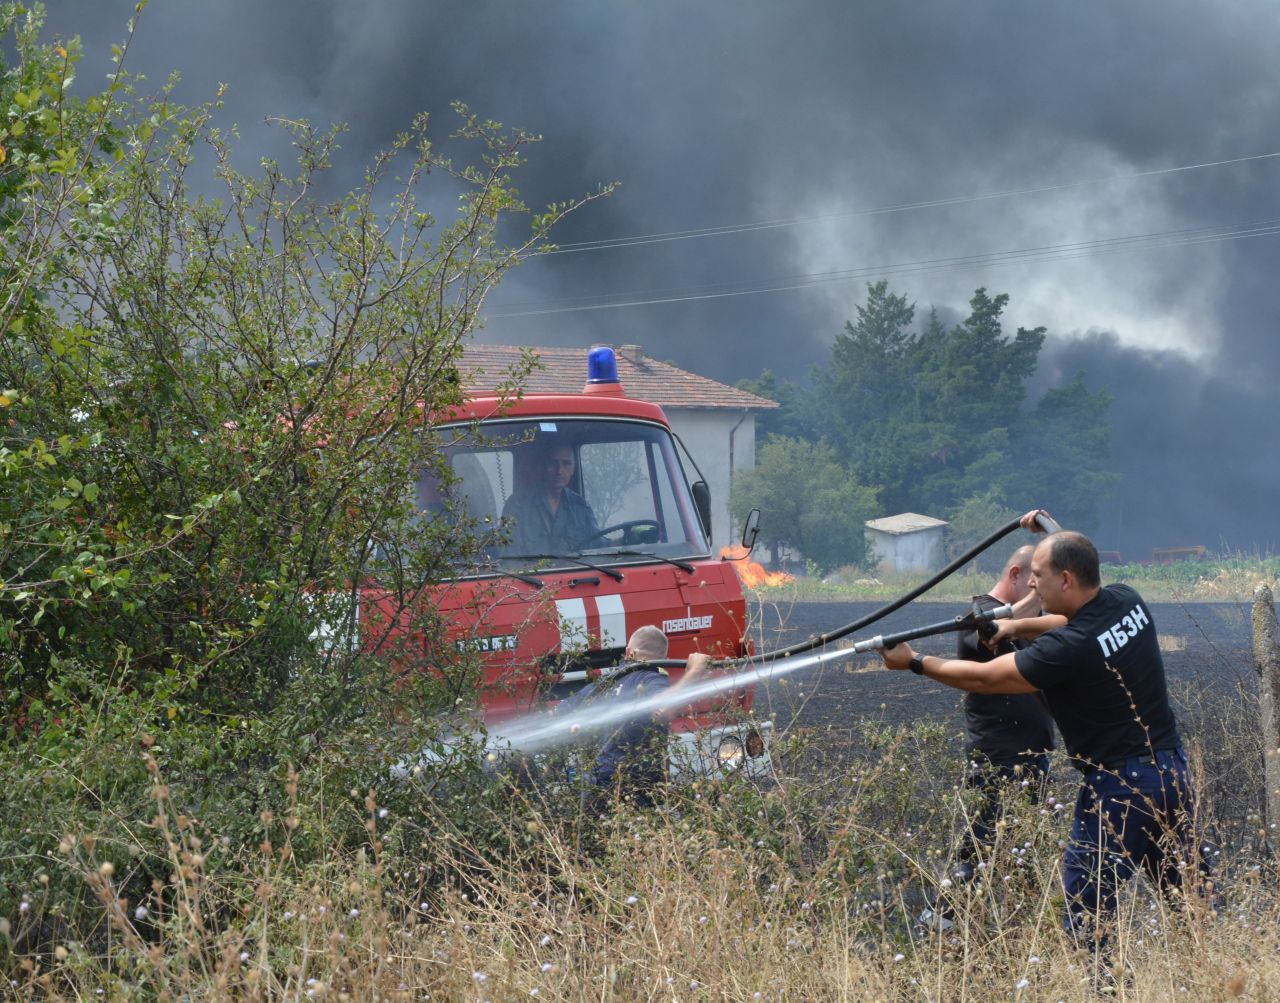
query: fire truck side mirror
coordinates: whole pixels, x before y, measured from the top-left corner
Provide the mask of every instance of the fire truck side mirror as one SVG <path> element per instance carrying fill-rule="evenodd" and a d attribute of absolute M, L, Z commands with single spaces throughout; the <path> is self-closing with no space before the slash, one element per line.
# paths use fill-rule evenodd
<path fill-rule="evenodd" d="M 711 498 L 709 486 L 704 480 L 698 480 L 690 486 L 694 503 L 703 530 L 709 542 L 712 536 L 711 515 Z"/>
<path fill-rule="evenodd" d="M 748 514 L 744 524 L 741 543 L 748 555 L 753 550 L 759 531 L 760 510 L 754 507 Z"/>

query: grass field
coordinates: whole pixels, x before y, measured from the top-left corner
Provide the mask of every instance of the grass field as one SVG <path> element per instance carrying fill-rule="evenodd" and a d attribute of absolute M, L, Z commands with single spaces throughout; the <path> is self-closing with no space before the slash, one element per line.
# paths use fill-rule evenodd
<path fill-rule="evenodd" d="M 1275 588 L 1280 575 L 1280 557 L 1238 556 L 1215 560 L 1187 561 L 1164 565 L 1142 564 L 1108 564 L 1101 566 L 1103 584 L 1123 582 L 1131 585 L 1150 602 L 1173 601 L 1251 601 L 1256 585 L 1266 583 Z M 862 601 L 894 598 L 917 586 L 929 576 L 922 574 L 872 573 L 855 569 L 842 569 L 827 576 L 798 576 L 784 584 L 753 589 L 756 597 L 779 601 Z M 953 575 L 928 592 L 923 599 L 963 601 L 990 588 L 995 575 L 970 571 Z"/>
<path fill-rule="evenodd" d="M 954 733 L 936 720 L 903 725 L 854 718 L 856 753 L 835 759 L 817 731 L 792 728 L 774 745 L 774 774 L 762 782 L 734 778 L 673 789 L 659 808 L 615 807 L 586 815 L 562 771 L 424 778 L 407 787 L 337 791 L 322 767 L 289 768 L 274 801 L 286 810 L 251 809 L 240 838 L 215 829 L 181 795 L 181 778 L 166 778 L 164 756 L 145 741 L 132 746 L 151 778 L 149 796 L 113 805 L 107 833 L 78 825 L 65 832 L 37 813 L 21 819 L 24 853 L 4 862 L 21 887 L 0 889 L 0 999 L 32 1001 L 515 1001 L 695 1001 L 1280 1000 L 1280 889 L 1274 826 L 1262 819 L 1263 761 L 1255 697 L 1241 691 L 1229 713 L 1214 713 L 1187 729 L 1206 841 L 1215 848 L 1215 895 L 1165 902 L 1141 879 L 1126 887 L 1115 923 L 1113 966 L 1105 971 L 1062 934 L 1059 862 L 1075 795 L 1076 773 L 1057 760 L 1047 794 L 1031 798 L 1015 784 L 1007 793 L 1007 814 L 978 882 L 955 895 L 959 923 L 944 935 L 916 923 L 927 894 L 945 890 L 954 841 L 973 805 L 962 791 Z M 1269 560 L 1196 565 L 1108 567 L 1107 580 L 1131 580 L 1150 600 L 1244 601 L 1277 571 Z M 882 599 L 907 589 L 907 578 L 873 584 L 798 582 L 756 594 L 771 599 Z M 961 599 L 988 586 L 986 575 L 952 578 L 941 598 Z"/>
<path fill-rule="evenodd" d="M 662 809 L 618 808 L 601 816 L 583 817 L 571 792 L 512 783 L 496 810 L 477 799 L 425 797 L 412 809 L 388 810 L 374 791 L 325 804 L 301 777 L 290 817 L 264 821 L 277 835 L 256 845 L 231 845 L 178 808 L 157 770 L 153 816 L 131 821 L 164 832 L 169 857 L 149 884 L 139 884 L 140 846 L 69 833 L 33 867 L 21 910 L 3 921 L 8 998 L 27 1000 L 662 1000 L 1081 1000 L 1101 998 L 1152 1000 L 1280 999 L 1280 907 L 1276 871 L 1255 815 L 1225 829 L 1213 823 L 1213 791 L 1201 792 L 1214 837 L 1222 840 L 1217 881 L 1228 908 L 1213 915 L 1200 898 L 1166 904 L 1139 881 L 1127 889 L 1117 921 L 1114 985 L 1060 931 L 1059 851 L 1074 795 L 1074 774 L 1059 763 L 1052 788 L 1042 801 L 1011 788 L 1006 819 L 979 883 L 958 896 L 960 923 L 946 936 L 915 925 L 926 890 L 943 887 L 952 839 L 969 805 L 956 788 L 958 763 L 943 729 L 928 724 L 867 734 L 870 754 L 827 775 L 812 767 L 822 752 L 797 735 L 777 749 L 778 775 L 769 783 L 706 782 L 672 792 Z M 353 813 L 364 818 L 367 840 L 300 858 L 293 841 L 326 813 Z M 51 878 L 79 881 L 99 921 L 75 928 L 45 910 Z M 1261 778 L 1253 771 L 1232 780 L 1256 790 Z"/>

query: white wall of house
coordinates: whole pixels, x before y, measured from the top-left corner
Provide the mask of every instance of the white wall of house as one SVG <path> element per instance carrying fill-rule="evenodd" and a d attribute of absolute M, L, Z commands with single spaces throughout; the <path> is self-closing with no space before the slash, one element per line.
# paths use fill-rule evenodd
<path fill-rule="evenodd" d="M 740 540 L 740 527 L 731 526 L 729 511 L 729 497 L 733 470 L 752 469 L 755 464 L 755 417 L 752 411 L 710 408 L 684 409 L 667 406 L 664 410 L 675 432 L 684 443 L 706 479 L 711 492 L 712 534 L 713 552 Z M 697 471 L 688 468 L 687 473 L 691 482 L 697 479 Z"/>
<path fill-rule="evenodd" d="M 866 532 L 867 541 L 880 569 L 884 571 L 934 571 L 944 566 L 944 525 L 907 533 L 891 534 L 868 528 Z"/>

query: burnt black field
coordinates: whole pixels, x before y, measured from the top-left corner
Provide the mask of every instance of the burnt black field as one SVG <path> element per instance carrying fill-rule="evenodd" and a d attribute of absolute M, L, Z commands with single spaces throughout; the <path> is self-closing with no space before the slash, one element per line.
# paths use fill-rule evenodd
<path fill-rule="evenodd" d="M 1160 603 L 1151 605 L 1153 620 L 1159 631 L 1169 683 L 1182 733 L 1189 749 L 1203 757 L 1202 774 L 1223 815 L 1241 815 L 1260 802 L 1261 749 L 1257 723 L 1257 683 L 1252 651 L 1251 608 L 1249 603 Z M 940 723 L 952 737 L 957 753 L 962 747 L 961 693 L 910 673 L 885 671 L 877 655 L 862 655 L 835 662 L 759 686 L 755 703 L 757 716 L 772 716 L 779 732 L 803 730 L 818 755 L 805 758 L 830 770 L 869 751 L 867 734 L 925 719 Z M 841 626 L 874 611 L 881 603 L 757 603 L 753 612 L 753 634 L 758 650 L 774 649 Z M 923 602 L 910 605 L 851 637 L 855 640 L 937 622 L 965 612 L 958 603 Z M 915 649 L 927 654 L 954 654 L 954 634 L 914 641 Z"/>

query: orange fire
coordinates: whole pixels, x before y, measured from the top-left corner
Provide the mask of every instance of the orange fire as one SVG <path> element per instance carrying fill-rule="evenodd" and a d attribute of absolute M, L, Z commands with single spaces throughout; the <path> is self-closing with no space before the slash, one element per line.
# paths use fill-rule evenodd
<path fill-rule="evenodd" d="M 731 559 L 743 585 L 750 588 L 781 585 L 794 581 L 794 577 L 786 572 L 768 572 L 758 563 L 745 559 L 749 551 L 739 545 L 722 548 L 720 555 L 723 559 Z"/>

